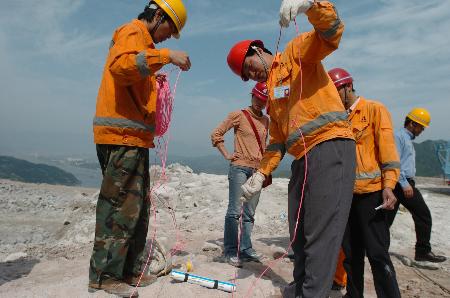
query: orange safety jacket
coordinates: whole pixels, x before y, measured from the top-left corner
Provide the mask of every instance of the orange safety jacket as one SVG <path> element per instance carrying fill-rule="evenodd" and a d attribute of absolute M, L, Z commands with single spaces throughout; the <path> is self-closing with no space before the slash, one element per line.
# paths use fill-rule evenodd
<path fill-rule="evenodd" d="M 345 287 L 347 284 L 347 274 L 344 267 L 343 263 L 345 259 L 345 255 L 342 248 L 341 248 L 339 252 L 337 265 L 334 277 L 334 282 L 341 286 Z"/>
<path fill-rule="evenodd" d="M 321 1 L 313 4 L 306 14 L 314 30 L 300 35 L 289 43 L 283 53 L 278 53 L 274 58 L 267 83 L 269 91 L 270 138 L 269 143 L 258 170 L 266 175 L 275 170 L 286 151 L 298 159 L 319 143 L 336 138 L 344 138 L 353 139 L 353 136 L 347 114 L 336 89 L 324 68 L 321 61 L 338 47 L 344 28 L 332 4 L 326 1 Z M 303 134 L 305 145 L 303 142 L 301 134 Z M 299 55 L 301 60 L 301 66 L 299 60 Z"/>
<path fill-rule="evenodd" d="M 357 162 L 354 192 L 358 194 L 373 192 L 381 190 L 387 187 L 394 189 L 400 174 L 400 164 L 395 142 L 390 114 L 383 104 L 378 102 L 364 99 L 360 97 L 359 101 L 353 111 L 350 112 L 349 119 L 352 124 L 353 131 L 356 141 Z"/>
<path fill-rule="evenodd" d="M 168 49 L 155 49 L 153 41 L 145 25 L 142 21 L 136 19 L 118 28 L 113 35 L 98 94 L 95 117 L 93 122 L 94 140 L 95 144 L 110 144 L 142 147 L 147 148 L 154 147 L 153 140 L 155 128 L 155 117 L 157 93 L 155 72 L 170 61 Z"/>

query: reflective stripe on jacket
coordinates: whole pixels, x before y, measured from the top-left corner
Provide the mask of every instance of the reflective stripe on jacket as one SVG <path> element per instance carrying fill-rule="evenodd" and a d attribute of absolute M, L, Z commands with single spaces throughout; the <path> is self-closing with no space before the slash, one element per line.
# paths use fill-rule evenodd
<path fill-rule="evenodd" d="M 347 118 L 347 114 L 335 87 L 321 63 L 323 59 L 337 48 L 343 32 L 344 26 L 331 3 L 325 1 L 316 2 L 306 13 L 310 22 L 313 26 L 314 30 L 300 35 L 289 43 L 284 52 L 275 56 L 267 83 L 269 91 L 270 140 L 260 167 L 259 171 L 267 175 L 275 170 L 286 151 L 298 159 L 316 145 L 324 141 L 336 138 L 344 138 L 353 139 L 351 128 Z M 284 90 L 284 96 L 275 96 L 280 94 L 280 90 Z M 299 62 L 299 54 L 301 58 L 301 68 Z"/>
<path fill-rule="evenodd" d="M 356 141 L 357 162 L 356 177 L 354 192 L 359 194 L 364 193 L 375 192 L 387 187 L 394 189 L 399 178 L 400 170 L 400 164 L 395 142 L 391 119 L 390 115 L 385 106 L 378 102 L 365 99 L 361 97 L 354 110 L 349 115 Z"/>
<path fill-rule="evenodd" d="M 168 49 L 156 49 L 149 33 L 144 23 L 137 19 L 118 28 L 113 35 L 98 94 L 95 117 L 93 122 L 94 128 L 94 143 L 99 144 L 110 144 L 143 147 L 147 148 L 154 147 L 153 141 L 155 126 L 156 96 L 157 97 L 155 72 L 170 61 Z"/>

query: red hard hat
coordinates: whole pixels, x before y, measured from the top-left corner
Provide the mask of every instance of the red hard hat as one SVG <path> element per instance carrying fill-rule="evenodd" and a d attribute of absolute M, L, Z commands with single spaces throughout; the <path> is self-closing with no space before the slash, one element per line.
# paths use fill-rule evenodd
<path fill-rule="evenodd" d="M 337 88 L 338 88 L 343 85 L 350 84 L 348 83 L 353 83 L 353 79 L 351 75 L 345 70 L 341 68 L 334 68 L 329 71 L 328 74 Z"/>
<path fill-rule="evenodd" d="M 255 96 L 259 99 L 264 102 L 266 102 L 268 98 L 268 90 L 267 86 L 265 82 L 257 82 L 252 90 L 251 94 Z"/>
<path fill-rule="evenodd" d="M 246 81 L 249 79 L 242 76 L 242 70 L 244 61 L 250 45 L 254 45 L 264 49 L 264 43 L 260 40 L 244 40 L 237 43 L 231 48 L 227 57 L 227 61 L 229 66 L 234 73 L 242 78 L 242 80 Z"/>

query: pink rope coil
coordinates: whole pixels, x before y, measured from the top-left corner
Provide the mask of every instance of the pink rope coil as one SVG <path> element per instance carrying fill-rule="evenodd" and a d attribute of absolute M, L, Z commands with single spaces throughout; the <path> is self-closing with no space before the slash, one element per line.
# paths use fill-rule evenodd
<path fill-rule="evenodd" d="M 156 80 L 157 84 L 157 91 L 156 114 L 156 125 L 155 132 L 156 136 L 163 136 L 167 131 L 170 125 L 173 108 L 173 103 L 175 94 L 172 94 L 168 78 L 168 74 L 164 73 L 158 74 Z M 178 82 L 178 76 L 176 80 Z"/>

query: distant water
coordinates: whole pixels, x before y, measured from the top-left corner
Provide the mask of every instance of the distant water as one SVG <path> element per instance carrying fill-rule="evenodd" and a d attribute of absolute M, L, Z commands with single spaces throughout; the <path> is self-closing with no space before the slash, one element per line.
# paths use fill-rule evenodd
<path fill-rule="evenodd" d="M 78 166 L 73 162 L 71 161 L 71 157 L 61 156 L 56 157 L 52 156 L 36 156 L 22 155 L 15 157 L 22 159 L 35 163 L 45 164 L 57 167 L 63 170 L 72 174 L 81 182 L 81 186 L 86 187 L 95 188 L 99 188 L 101 184 L 102 178 L 100 167 L 96 168 L 94 166 L 88 167 Z M 92 165 L 98 163 L 91 158 L 87 159 L 77 158 L 77 161 L 80 161 L 80 164 L 84 164 L 88 163 Z"/>
<path fill-rule="evenodd" d="M 86 187 L 98 188 L 101 186 L 102 178 L 102 177 L 100 169 L 96 170 L 78 167 L 74 166 L 64 165 L 58 164 L 57 166 L 62 169 L 73 174 L 77 179 L 81 181 L 81 186 Z"/>

